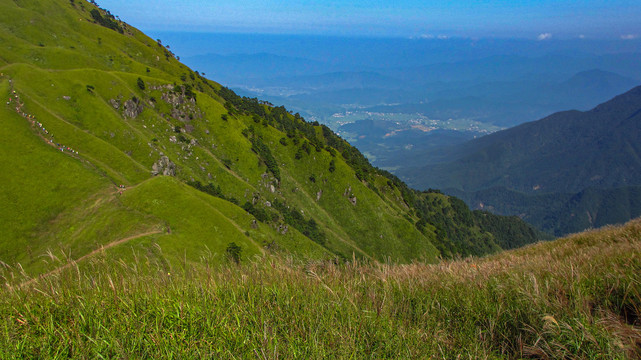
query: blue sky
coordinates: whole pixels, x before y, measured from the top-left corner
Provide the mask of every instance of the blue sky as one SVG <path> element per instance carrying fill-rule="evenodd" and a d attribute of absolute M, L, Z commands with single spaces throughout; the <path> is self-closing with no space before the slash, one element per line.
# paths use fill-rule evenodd
<path fill-rule="evenodd" d="M 527 1 L 487 0 L 439 1 L 427 0 L 304 0 L 300 1 L 264 0 L 221 1 L 217 0 L 98 0 L 100 5 L 129 23 L 144 30 L 262 33 L 391 36 L 416 37 L 420 36 L 511 37 L 548 39 L 557 38 L 635 38 L 641 36 L 641 0 L 591 0 L 579 1 L 551 0 Z"/>

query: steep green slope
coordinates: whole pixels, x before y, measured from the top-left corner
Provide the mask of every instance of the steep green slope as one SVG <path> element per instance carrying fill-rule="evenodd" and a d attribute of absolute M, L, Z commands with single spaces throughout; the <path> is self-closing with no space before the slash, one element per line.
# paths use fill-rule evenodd
<path fill-rule="evenodd" d="M 3 233 L 0 260 L 12 266 L 19 262 L 27 270 L 36 273 L 54 269 L 56 265 L 42 261 L 41 254 L 49 254 L 48 258 L 84 259 L 102 246 L 115 247 L 114 254 L 127 254 L 125 243 L 140 246 L 170 262 L 200 262 L 203 253 L 213 253 L 222 262 L 228 249 L 239 245 L 243 258 L 269 251 L 282 251 L 310 258 L 352 257 L 406 261 L 419 258 L 432 261 L 441 254 L 435 245 L 450 242 L 448 237 L 437 234 L 435 226 L 424 220 L 427 212 L 416 209 L 416 194 L 391 175 L 374 169 L 359 152 L 323 126 L 308 123 L 283 108 L 239 96 L 182 65 L 167 48 L 95 6 L 83 1 L 18 0 L 0 5 L 0 62 L 2 94 L 8 103 L 2 109 L 5 139 L 0 145 L 10 171 L 4 172 L 1 195 L 7 204 L 0 212 L 1 226 L 12 229 Z M 500 231 L 476 226 L 466 241 L 473 243 L 478 239 L 491 245 L 477 248 L 495 252 Z"/>

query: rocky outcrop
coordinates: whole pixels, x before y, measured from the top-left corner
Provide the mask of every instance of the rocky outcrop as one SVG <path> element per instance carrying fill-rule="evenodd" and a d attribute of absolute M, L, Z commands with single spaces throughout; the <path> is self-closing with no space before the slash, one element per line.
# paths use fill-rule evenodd
<path fill-rule="evenodd" d="M 109 102 L 112 106 L 113 108 L 117 110 L 119 109 L 121 104 L 120 105 L 120 100 L 116 99 L 110 99 Z"/>
<path fill-rule="evenodd" d="M 128 100 L 124 103 L 124 108 L 123 112 L 125 117 L 128 118 L 136 118 L 143 110 L 143 104 L 138 98 L 134 97 L 132 99 Z"/>
<path fill-rule="evenodd" d="M 282 224 L 278 226 L 277 231 L 279 233 L 283 235 L 287 234 L 289 228 L 288 225 Z"/>
<path fill-rule="evenodd" d="M 170 116 L 183 122 L 186 123 L 185 130 L 188 133 L 192 132 L 194 128 L 188 123 L 195 118 L 202 119 L 202 113 L 196 104 L 196 100 L 191 93 L 191 89 L 188 94 L 185 86 L 175 86 L 173 90 L 162 92 L 161 99 L 170 105 L 171 109 Z"/>
<path fill-rule="evenodd" d="M 355 206 L 357 204 L 357 200 L 356 196 L 352 193 L 352 189 L 350 185 L 345 191 L 343 194 L 343 196 L 348 197 L 349 200 L 351 204 Z"/>
<path fill-rule="evenodd" d="M 162 156 L 157 162 L 153 164 L 152 169 L 152 175 L 155 176 L 160 175 L 171 176 L 175 176 L 176 169 L 176 165 L 166 156 Z"/>

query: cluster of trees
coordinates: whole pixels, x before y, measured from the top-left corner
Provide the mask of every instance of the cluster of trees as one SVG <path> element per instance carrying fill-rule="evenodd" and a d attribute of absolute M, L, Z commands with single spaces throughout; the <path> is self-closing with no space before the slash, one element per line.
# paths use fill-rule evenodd
<path fill-rule="evenodd" d="M 90 14 L 96 23 L 97 23 L 104 27 L 117 31 L 122 34 L 124 33 L 124 29 L 120 25 L 118 21 L 116 21 L 115 17 L 107 11 L 106 12 L 104 17 L 98 9 L 91 9 Z"/>
<path fill-rule="evenodd" d="M 532 243 L 534 239 L 546 237 L 536 231 L 519 218 L 515 216 L 500 216 L 487 212 L 477 210 L 473 211 L 474 217 L 478 224 L 484 229 L 490 232 L 494 235 L 495 241 L 504 250 L 516 248 Z"/>
<path fill-rule="evenodd" d="M 293 227 L 299 231 L 304 235 L 313 241 L 321 245 L 325 244 L 326 238 L 316 222 L 313 218 L 306 220 L 300 212 L 300 211 L 277 200 L 272 204 L 272 208 L 275 212 L 269 211 L 262 207 L 256 206 L 247 200 L 241 207 L 250 214 L 263 223 L 279 222 L 282 217 L 283 222 Z M 219 185 L 215 185 L 211 183 L 204 185 L 199 181 L 191 181 L 186 184 L 211 195 L 231 202 L 239 206 L 238 200 L 232 197 L 226 197 L 223 193 Z"/>
<path fill-rule="evenodd" d="M 276 160 L 273 156 L 269 148 L 262 140 L 260 136 L 254 134 L 249 138 L 252 145 L 252 150 L 259 156 L 261 160 L 266 166 L 269 172 L 271 172 L 275 178 L 279 181 L 281 181 L 280 169 Z"/>
<path fill-rule="evenodd" d="M 277 200 L 271 205 L 275 209 L 283 216 L 284 222 L 298 230 L 304 235 L 313 241 L 324 246 L 326 241 L 326 237 L 320 229 L 313 218 L 306 220 L 297 208 L 290 207 Z"/>
<path fill-rule="evenodd" d="M 436 239 L 435 245 L 444 257 L 448 258 L 458 254 L 464 256 L 492 253 L 500 250 L 491 233 L 485 231 L 476 224 L 473 214 L 465 204 L 458 199 L 444 196 L 432 196 L 427 194 L 417 199 L 416 206 L 420 219 L 417 223 L 417 228 L 422 231 L 427 230 L 431 224 L 435 229 Z"/>
<path fill-rule="evenodd" d="M 266 223 L 272 220 L 277 219 L 277 215 L 276 217 L 270 216 L 270 214 L 263 208 L 254 206 L 251 202 L 248 201 L 243 204 L 242 208 L 246 211 L 252 215 L 259 221 Z"/>
<path fill-rule="evenodd" d="M 236 198 L 227 196 L 224 195 L 219 185 L 215 185 L 211 182 L 204 186 L 200 181 L 190 181 L 186 184 L 198 190 L 219 198 L 226 200 L 235 204 L 239 206 L 239 202 Z"/>
<path fill-rule="evenodd" d="M 416 198 L 415 207 L 420 219 L 416 224 L 417 228 L 422 231 L 427 231 L 432 225 L 435 229 L 436 237 L 435 245 L 444 257 L 450 257 L 457 254 L 464 256 L 486 254 L 501 250 L 514 248 L 537 241 L 542 236 L 530 226 L 517 217 L 505 217 L 482 211 L 471 211 L 463 201 L 455 197 L 445 196 L 437 190 L 431 190 L 420 193 Z"/>
<path fill-rule="evenodd" d="M 143 80 L 139 77 L 137 79 L 137 86 L 138 86 L 140 90 L 145 90 L 146 88 L 146 86 Z"/>
<path fill-rule="evenodd" d="M 306 220 L 299 210 L 288 206 L 277 200 L 272 203 L 272 207 L 277 213 L 270 213 L 264 208 L 256 206 L 248 201 L 241 207 L 255 217 L 259 221 L 266 223 L 271 222 L 277 223 L 282 219 L 283 222 L 294 228 L 313 241 L 321 245 L 325 244 L 326 238 L 322 231 L 319 228 L 316 222 L 313 218 Z"/>

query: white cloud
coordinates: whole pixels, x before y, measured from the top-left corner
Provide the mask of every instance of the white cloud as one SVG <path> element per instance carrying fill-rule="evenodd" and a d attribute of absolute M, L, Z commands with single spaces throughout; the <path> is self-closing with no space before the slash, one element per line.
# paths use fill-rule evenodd
<path fill-rule="evenodd" d="M 538 35 L 537 39 L 540 41 L 547 40 L 553 37 L 551 33 L 542 33 Z"/>
<path fill-rule="evenodd" d="M 628 34 L 624 35 L 621 35 L 621 39 L 626 40 L 633 40 L 638 38 L 638 35 L 634 34 Z"/>
<path fill-rule="evenodd" d="M 584 39 L 587 37 L 583 34 L 581 34 L 577 37 L 579 37 L 579 39 Z"/>

